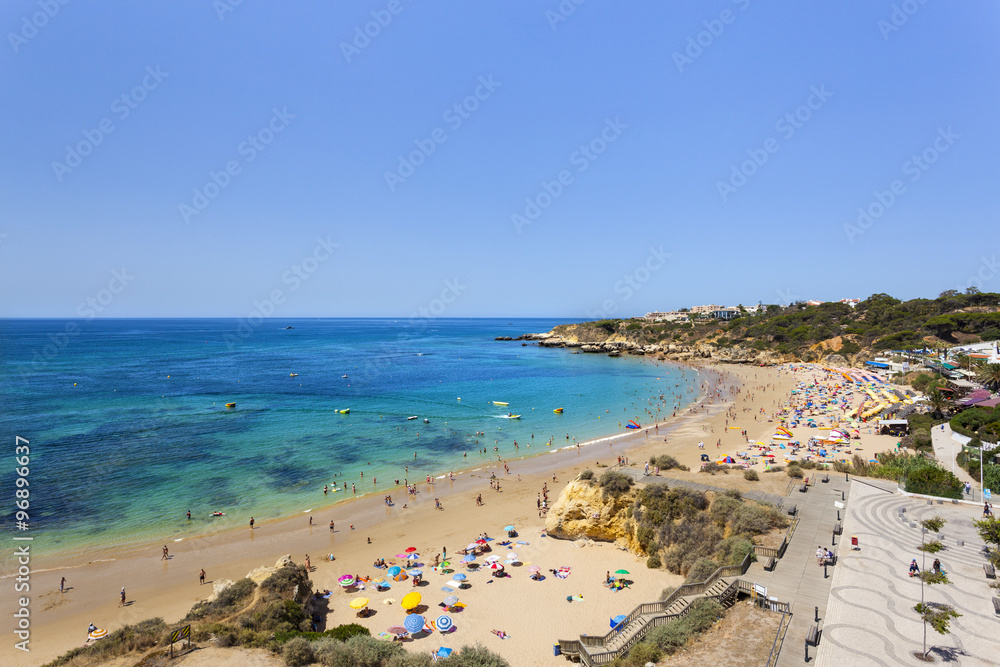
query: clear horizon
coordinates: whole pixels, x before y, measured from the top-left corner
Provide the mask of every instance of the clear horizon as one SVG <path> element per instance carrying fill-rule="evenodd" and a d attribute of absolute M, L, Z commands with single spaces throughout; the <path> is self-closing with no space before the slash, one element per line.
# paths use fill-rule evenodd
<path fill-rule="evenodd" d="M 996 226 L 1000 96 L 994 72 L 1000 61 L 1000 5 L 983 2 L 955 4 L 881 2 L 779 7 L 743 0 L 677 5 L 546 0 L 531 6 L 375 0 L 349 6 L 312 2 L 273 6 L 223 0 L 191 5 L 165 2 L 85 4 L 16 0 L 0 8 L 5 159 L 0 168 L 0 279 L 7 287 L 0 318 L 244 318 L 258 311 L 270 318 L 540 318 L 587 320 L 714 303 L 729 305 L 860 298 L 882 291 L 900 299 L 933 298 L 946 289 L 1000 291 Z"/>

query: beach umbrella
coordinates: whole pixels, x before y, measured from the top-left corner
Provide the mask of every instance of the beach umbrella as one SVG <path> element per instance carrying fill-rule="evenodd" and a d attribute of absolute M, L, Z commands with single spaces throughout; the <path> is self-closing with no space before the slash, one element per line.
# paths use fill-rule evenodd
<path fill-rule="evenodd" d="M 624 569 L 620 569 L 616 571 L 615 570 L 615 574 L 626 575 L 630 574 L 630 572 Z"/>
<path fill-rule="evenodd" d="M 108 633 L 107 629 L 96 629 L 88 634 L 88 638 L 92 640 L 97 640 L 106 637 Z"/>
<path fill-rule="evenodd" d="M 355 584 L 355 578 L 351 575 L 344 575 L 338 579 L 338 583 L 343 587 L 349 587 Z"/>
<path fill-rule="evenodd" d="M 445 615 L 440 615 L 435 621 L 435 625 L 440 633 L 446 633 L 450 631 L 453 627 L 453 621 L 449 616 Z"/>
<path fill-rule="evenodd" d="M 398 635 L 403 634 L 407 634 L 408 630 L 404 627 L 399 625 L 395 625 L 388 628 L 387 632 Z"/>
<path fill-rule="evenodd" d="M 458 602 L 458 597 L 454 595 L 450 595 L 443 600 L 444 604 L 449 607 L 452 606 Z"/>
<path fill-rule="evenodd" d="M 395 576 L 399 574 L 402 570 L 403 569 L 399 566 L 393 566 L 387 570 L 387 574 L 390 576 Z"/>
<path fill-rule="evenodd" d="M 405 550 L 406 553 L 413 553 L 417 551 L 418 550 L 414 547 L 410 547 Z"/>
<path fill-rule="evenodd" d="M 411 576 L 418 576 L 422 575 L 422 570 L 415 568 L 411 569 L 406 572 Z"/>
<path fill-rule="evenodd" d="M 460 562 L 465 563 L 470 563 L 474 561 L 475 560 L 475 556 L 471 555 L 466 555 L 468 556 L 463 557 Z"/>
<path fill-rule="evenodd" d="M 443 568 L 448 566 L 451 564 L 450 561 L 445 560 L 441 562 L 438 567 L 441 568 Z"/>
<path fill-rule="evenodd" d="M 482 538 L 478 538 L 476 542 L 477 545 L 483 545 L 487 544 L 487 540 L 486 540 Z"/>
<path fill-rule="evenodd" d="M 510 552 L 506 554 L 506 558 L 514 561 L 518 561 L 519 559 L 519 555 L 513 552 Z"/>
<path fill-rule="evenodd" d="M 610 619 L 610 627 L 615 628 L 625 621 L 627 617 L 626 615 L 618 615 Z"/>
<path fill-rule="evenodd" d="M 472 551 L 476 549 L 479 545 L 476 543 L 470 543 L 466 548 L 467 551 Z"/>
<path fill-rule="evenodd" d="M 503 530 L 508 531 L 514 530 L 514 526 L 512 525 L 508 525 L 504 527 Z"/>
<path fill-rule="evenodd" d="M 410 633 L 415 633 L 419 632 L 424 628 L 425 620 L 423 616 L 418 614 L 411 614 L 404 619 L 404 628 Z"/>
<path fill-rule="evenodd" d="M 355 599 L 350 602 L 349 606 L 353 609 L 357 609 L 359 610 L 365 608 L 370 602 L 369 598 L 360 597 Z"/>
<path fill-rule="evenodd" d="M 419 560 L 420 556 L 416 553 L 409 553 L 405 558 L 410 561 L 414 561 Z"/>
<path fill-rule="evenodd" d="M 503 570 L 504 566 L 498 562 L 493 562 L 489 567 L 489 569 L 494 570 Z"/>
<path fill-rule="evenodd" d="M 437 651 L 438 657 L 447 657 L 451 655 L 453 649 L 446 647 L 440 647 Z"/>
<path fill-rule="evenodd" d="M 531 572 L 540 572 L 541 570 L 542 569 L 538 566 L 533 566 L 535 565 L 528 567 L 528 571 Z"/>
<path fill-rule="evenodd" d="M 487 562 L 494 562 L 500 560 L 501 558 L 498 554 L 493 554 L 483 559 Z"/>
<path fill-rule="evenodd" d="M 399 604 L 406 610 L 410 610 L 421 604 L 421 594 L 417 592 L 411 592 L 404 596 Z"/>
<path fill-rule="evenodd" d="M 453 580 L 458 581 L 463 581 L 466 579 L 466 575 L 461 573 L 453 575 Z"/>

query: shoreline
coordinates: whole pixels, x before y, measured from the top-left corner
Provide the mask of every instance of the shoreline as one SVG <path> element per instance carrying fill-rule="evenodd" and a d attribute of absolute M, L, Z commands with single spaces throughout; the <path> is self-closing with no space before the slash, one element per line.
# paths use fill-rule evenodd
<path fill-rule="evenodd" d="M 627 455 L 640 464 L 644 455 L 668 453 L 686 462 L 698 460 L 698 450 L 691 445 L 721 426 L 726 408 L 737 402 L 749 403 L 749 392 L 734 392 L 732 388 L 781 379 L 765 397 L 785 400 L 794 377 L 790 371 L 768 367 L 693 365 L 700 377 L 698 398 L 678 414 L 641 430 L 617 434 L 546 452 L 552 456 L 537 455 L 507 460 L 512 474 L 504 475 L 502 460 L 468 469 L 452 480 L 438 480 L 429 490 L 421 481 L 416 499 L 407 499 L 408 509 L 387 506 L 373 494 L 311 510 L 317 524 L 310 527 L 303 513 L 259 523 L 252 532 L 234 530 L 170 544 L 171 558 L 161 562 L 159 546 L 128 549 L 113 560 L 92 561 L 36 572 L 31 586 L 35 592 L 34 645 L 38 655 L 48 660 L 79 644 L 88 622 L 112 629 L 158 615 L 171 622 L 183 617 L 194 603 L 208 596 L 212 589 L 197 585 L 197 571 L 204 566 L 210 581 L 242 578 L 247 572 L 289 553 L 297 563 L 311 553 L 314 587 L 336 589 L 336 573 L 368 571 L 375 557 L 387 557 L 411 544 L 428 554 L 444 545 L 454 549 L 485 528 L 492 534 L 512 522 L 531 545 L 523 550 L 541 549 L 538 556 L 582 565 L 604 553 L 595 566 L 603 576 L 605 560 L 615 559 L 653 586 L 614 599 L 639 603 L 657 595 L 660 586 L 675 585 L 680 576 L 663 571 L 646 570 L 644 560 L 606 545 L 591 555 L 589 549 L 578 550 L 572 542 L 538 538 L 545 521 L 537 516 L 533 494 L 547 484 L 553 502 L 564 484 L 584 469 L 615 464 L 615 455 Z M 479 642 L 496 648 L 495 639 L 484 631 L 455 637 L 458 644 Z M 568 617 L 572 630 L 564 631 L 557 625 L 544 630 L 551 657 L 551 634 L 589 631 Z M 125 584 L 135 604 L 116 610 L 117 592 Z M 336 609 L 329 617 L 331 625 L 354 621 L 348 610 Z M 503 493 L 492 491 L 487 481 L 494 471 L 501 480 Z M 12 664 L 39 664 L 35 659 L 13 655 Z M 69 591 L 59 595 L 59 576 L 67 576 Z M 434 496 L 443 502 L 444 521 L 435 508 Z M 756 423 L 756 431 L 770 430 L 766 421 Z M 603 616 L 605 608 L 595 606 L 586 610 Z M 484 507 L 476 507 L 476 495 L 483 494 Z M 336 520 L 336 532 L 328 532 L 328 521 Z M 323 557 L 329 552 L 337 557 L 332 564 Z M 516 647 L 502 643 L 503 654 Z"/>
<path fill-rule="evenodd" d="M 121 561 L 159 547 L 165 541 L 172 551 L 175 546 L 240 534 L 246 528 L 241 526 L 228 526 L 211 532 L 177 538 L 177 532 L 153 539 L 141 540 L 123 546 L 121 551 L 113 557 L 107 557 L 105 553 L 109 548 L 92 545 L 85 547 L 71 547 L 32 558 L 40 567 L 33 569 L 33 573 L 42 573 L 73 569 L 96 563 Z M 560 452 L 580 449 L 635 436 L 644 431 L 638 430 L 603 435 L 575 444 L 548 447 L 545 443 L 538 446 L 538 453 L 480 461 L 473 467 L 450 470 L 456 481 L 462 476 L 482 471 L 492 471 L 506 464 L 522 463 Z M 406 487 L 401 484 L 376 491 L 368 491 L 355 495 L 349 495 L 326 504 L 320 504 L 308 509 L 255 521 L 257 527 L 280 525 L 304 516 L 335 512 L 359 502 L 370 502 L 378 495 L 406 494 Z M 674 422 L 688 415 L 691 409 L 702 405 L 707 395 L 701 388 L 704 383 L 704 374 L 714 367 L 710 365 L 667 360 L 661 361 L 649 359 L 654 366 L 671 365 L 691 369 L 697 373 L 697 393 L 692 401 L 685 406 L 682 413 L 642 428 L 670 427 Z M 425 480 L 414 483 L 419 490 L 431 491 Z M 449 479 L 449 472 L 431 477 L 436 481 Z M 0 582 L 15 577 L 16 573 L 0 574 Z M 334 493 L 346 493 L 346 489 Z"/>

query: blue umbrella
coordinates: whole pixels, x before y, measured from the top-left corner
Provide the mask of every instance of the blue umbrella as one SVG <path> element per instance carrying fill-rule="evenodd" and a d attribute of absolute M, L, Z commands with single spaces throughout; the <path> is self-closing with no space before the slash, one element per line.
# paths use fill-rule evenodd
<path fill-rule="evenodd" d="M 452 629 L 453 625 L 453 621 L 449 616 L 445 615 L 441 615 L 436 619 L 435 624 L 439 632 L 446 633 Z"/>
<path fill-rule="evenodd" d="M 418 576 L 422 575 L 422 570 L 414 568 L 407 571 L 407 575 L 408 574 L 412 576 Z"/>
<path fill-rule="evenodd" d="M 387 574 L 390 576 L 394 576 L 399 574 L 402 570 L 402 568 L 398 566 L 393 566 L 387 570 Z"/>
<path fill-rule="evenodd" d="M 437 652 L 438 657 L 447 657 L 451 655 L 453 649 L 446 647 L 440 647 Z"/>
<path fill-rule="evenodd" d="M 467 555 L 461 559 L 461 562 L 465 563 L 469 563 L 474 562 L 475 558 L 475 556 L 471 555 Z"/>
<path fill-rule="evenodd" d="M 407 631 L 413 634 L 420 632 L 423 628 L 425 624 L 425 620 L 423 616 L 418 614 L 412 614 L 405 617 L 403 624 Z"/>
<path fill-rule="evenodd" d="M 453 580 L 462 581 L 466 580 L 466 575 L 461 573 L 460 573 L 453 575 Z"/>
<path fill-rule="evenodd" d="M 626 615 L 617 615 L 611 619 L 610 624 L 611 628 L 615 628 L 625 621 L 627 617 Z"/>
<path fill-rule="evenodd" d="M 514 530 L 514 526 L 512 525 L 508 525 L 504 527 L 503 530 L 508 531 Z"/>

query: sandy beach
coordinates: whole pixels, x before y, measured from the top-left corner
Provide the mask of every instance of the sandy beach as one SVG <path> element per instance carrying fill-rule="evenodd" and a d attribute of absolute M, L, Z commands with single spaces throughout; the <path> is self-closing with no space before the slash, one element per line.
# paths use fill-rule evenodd
<path fill-rule="evenodd" d="M 392 493 L 395 505 L 387 507 L 381 494 L 324 507 L 321 489 L 313 511 L 216 535 L 167 544 L 171 557 L 162 560 L 162 544 L 145 545 L 101 562 L 34 562 L 31 583 L 31 654 L 13 650 L 12 641 L 0 649 L 0 662 L 6 665 L 39 665 L 84 642 L 89 622 L 111 630 L 157 615 L 172 623 L 184 616 L 191 606 L 211 593 L 211 581 L 242 578 L 251 570 L 288 554 L 299 564 L 310 555 L 314 589 L 332 589 L 328 626 L 359 621 L 375 634 L 403 621 L 404 613 L 397 603 L 409 590 L 421 591 L 429 621 L 442 612 L 438 605 L 448 594 L 440 589 L 448 578 L 429 567 L 442 548 L 453 554 L 484 532 L 494 538 L 494 553 L 505 555 L 508 549 L 495 545 L 505 537 L 502 527 L 513 523 L 523 544 L 512 544 L 523 565 L 506 567 L 512 577 L 497 580 L 485 572 L 468 573 L 468 589 L 455 592 L 467 608 L 453 615 L 456 630 L 446 636 L 436 634 L 407 643 L 409 650 L 424 651 L 479 642 L 517 665 L 558 664 L 551 648 L 556 639 L 608 632 L 610 617 L 657 598 L 663 587 L 677 585 L 683 579 L 664 570 L 647 570 L 645 560 L 607 543 L 584 546 L 543 536 L 544 522 L 536 509 L 536 498 L 545 483 L 553 503 L 564 484 L 584 469 L 617 463 L 617 456 L 627 456 L 638 468 L 652 454 L 671 454 L 693 470 L 669 474 L 712 484 L 782 493 L 789 480 L 784 473 L 762 474 L 760 482 L 746 482 L 738 471 L 710 476 L 697 471 L 703 450 L 714 459 L 746 450 L 747 440 L 768 442 L 777 422 L 769 420 L 799 381 L 824 375 L 821 370 L 730 366 L 702 368 L 706 391 L 701 402 L 670 420 L 613 438 L 525 459 L 508 459 L 509 475 L 501 462 L 418 486 L 419 494 L 408 497 L 403 487 Z M 423 561 L 426 584 L 414 590 L 410 581 L 395 582 L 389 592 L 344 593 L 336 584 L 340 575 L 380 576 L 372 563 L 378 558 L 392 560 L 410 546 L 416 548 Z M 866 457 L 893 447 L 897 439 L 863 432 L 850 446 Z M 622 592 L 612 592 L 602 586 L 605 572 L 626 569 L 634 584 Z M 374 615 L 360 620 L 347 603 L 356 596 L 370 597 Z M 527 567 L 540 566 L 544 581 L 529 580 Z M 548 570 L 566 566 L 572 569 L 567 578 L 556 578 Z M 11 617 L 5 613 L 3 632 L 13 637 Z M 127 589 L 128 606 L 118 607 L 121 586 Z M 492 489 L 489 477 L 500 477 L 501 493 Z M 199 570 L 205 568 L 207 584 L 199 585 Z M 510 637 L 502 640 L 490 631 L 504 630 Z M 66 577 L 66 592 L 59 593 L 60 578 Z M 567 602 L 567 596 L 581 596 L 583 601 Z M 467 571 L 455 561 L 455 572 Z"/>

